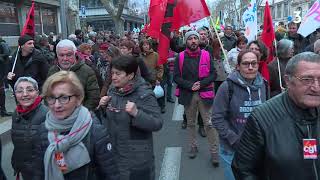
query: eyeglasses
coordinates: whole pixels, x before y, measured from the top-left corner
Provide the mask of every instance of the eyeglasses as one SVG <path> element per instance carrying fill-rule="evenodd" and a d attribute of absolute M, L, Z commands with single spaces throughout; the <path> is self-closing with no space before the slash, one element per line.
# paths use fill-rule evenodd
<path fill-rule="evenodd" d="M 300 81 L 301 81 L 302 84 L 307 86 L 311 86 L 317 81 L 320 86 L 320 78 L 318 77 L 319 78 L 311 77 L 303 77 L 293 76 L 296 78 Z"/>
<path fill-rule="evenodd" d="M 30 94 L 36 91 L 34 88 L 28 88 L 24 89 L 17 89 L 15 92 L 15 94 L 19 94 L 20 95 L 24 93 L 25 91 L 26 94 Z"/>
<path fill-rule="evenodd" d="M 251 51 L 260 51 L 260 48 L 250 48 Z"/>
<path fill-rule="evenodd" d="M 115 107 L 111 104 L 110 100 L 106 107 L 109 111 L 118 113 L 119 112 L 124 109 L 119 107 Z"/>
<path fill-rule="evenodd" d="M 51 96 L 45 97 L 46 102 L 50 105 L 52 105 L 56 103 L 56 101 L 57 99 L 60 104 L 65 104 L 69 103 L 69 102 L 71 98 L 71 97 L 76 96 L 78 95 L 71 95 L 69 96 L 65 95 L 61 95 L 63 96 L 55 97 Z"/>
<path fill-rule="evenodd" d="M 249 68 L 251 64 L 252 67 L 257 67 L 258 63 L 257 61 L 252 61 L 254 62 L 241 62 L 240 65 L 245 66 L 243 67 Z"/>

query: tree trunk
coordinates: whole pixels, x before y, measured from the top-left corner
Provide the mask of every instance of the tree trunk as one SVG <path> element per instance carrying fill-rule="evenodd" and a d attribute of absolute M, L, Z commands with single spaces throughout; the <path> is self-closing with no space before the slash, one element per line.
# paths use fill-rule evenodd
<path fill-rule="evenodd" d="M 80 29 L 80 25 L 79 10 L 79 0 L 69 0 L 68 3 L 68 19 L 67 23 L 68 35 L 69 35 L 75 32 L 76 29 Z"/>
<path fill-rule="evenodd" d="M 115 33 L 118 35 L 120 35 L 120 37 L 124 35 L 124 20 L 121 18 L 113 18 L 113 19 L 115 26 Z"/>

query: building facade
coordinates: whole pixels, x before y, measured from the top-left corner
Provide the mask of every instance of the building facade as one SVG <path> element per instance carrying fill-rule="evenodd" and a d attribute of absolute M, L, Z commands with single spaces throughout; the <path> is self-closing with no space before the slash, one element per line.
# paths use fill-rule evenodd
<path fill-rule="evenodd" d="M 22 29 L 26 20 L 27 14 L 31 6 L 31 1 L 11 0 L 0 0 L 0 35 L 7 41 L 10 46 L 17 46 L 17 40 L 19 37 Z M 60 20 L 60 16 L 59 12 L 60 4 L 58 0 L 35 0 L 35 24 L 36 32 L 40 34 L 48 34 L 51 32 L 58 33 L 60 28 L 59 24 Z"/>
<path fill-rule="evenodd" d="M 90 26 L 92 27 L 94 31 L 106 31 L 106 30 L 110 31 L 114 30 L 115 26 L 111 18 L 111 17 L 104 7 L 100 0 L 80 0 L 80 3 L 79 12 L 81 24 L 86 27 Z M 138 13 L 133 9 L 128 7 L 128 4 L 126 4 L 121 17 L 125 20 L 124 25 L 125 31 L 131 31 L 135 28 L 140 28 L 141 26 L 144 22 L 143 16 L 138 15 Z M 114 3 L 116 3 L 116 0 L 114 0 Z"/>

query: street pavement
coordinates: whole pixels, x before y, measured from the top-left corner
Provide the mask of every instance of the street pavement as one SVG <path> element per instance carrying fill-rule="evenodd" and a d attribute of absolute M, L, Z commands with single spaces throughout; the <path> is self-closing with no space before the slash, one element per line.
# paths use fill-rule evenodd
<path fill-rule="evenodd" d="M 199 151 L 198 156 L 194 159 L 189 159 L 187 155 L 188 150 L 187 143 L 187 130 L 181 129 L 181 123 L 182 119 L 183 107 L 175 103 L 167 103 L 166 108 L 166 113 L 162 115 L 164 120 L 163 128 L 158 132 L 154 133 L 154 147 L 156 171 L 156 180 L 223 180 L 223 172 L 221 168 L 213 168 L 210 162 L 210 157 L 207 139 L 197 135 L 197 138 L 199 146 Z M 11 120 L 10 118 L 0 118 L 0 129 L 2 145 L 2 167 L 9 180 L 14 180 L 13 171 L 11 165 L 11 158 L 13 147 L 10 136 Z M 7 91 L 7 111 L 13 111 L 15 106 L 14 100 L 12 96 L 12 91 Z"/>

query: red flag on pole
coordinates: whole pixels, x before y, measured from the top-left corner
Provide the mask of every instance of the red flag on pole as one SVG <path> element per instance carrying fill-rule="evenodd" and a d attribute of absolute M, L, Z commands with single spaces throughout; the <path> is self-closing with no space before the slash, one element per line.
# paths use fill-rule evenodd
<path fill-rule="evenodd" d="M 173 29 L 178 29 L 183 26 L 199 20 L 204 18 L 208 16 L 210 16 L 210 12 L 205 1 L 206 0 L 177 0 L 177 4 L 174 10 L 173 25 Z"/>
<path fill-rule="evenodd" d="M 32 5 L 28 13 L 27 18 L 22 31 L 21 33 L 21 37 L 22 36 L 26 34 L 30 35 L 30 36 L 34 37 L 35 33 L 35 29 L 34 14 L 34 1 L 32 1 Z"/>
<path fill-rule="evenodd" d="M 165 13 L 163 21 L 161 28 L 161 32 L 160 34 L 158 50 L 159 56 L 158 64 L 163 64 L 167 62 L 169 46 L 170 42 L 170 33 L 174 30 L 176 30 L 183 26 L 199 20 L 211 15 L 210 12 L 204 0 L 194 1 L 196 0 L 167 0 L 167 4 Z"/>
<path fill-rule="evenodd" d="M 152 0 L 150 1 L 149 14 L 148 12 L 150 19 L 150 25 L 147 32 L 149 36 L 150 36 L 157 39 L 160 37 L 160 32 L 162 24 L 164 20 L 165 12 L 166 12 L 167 4 L 168 0 Z"/>
<path fill-rule="evenodd" d="M 263 31 L 261 35 L 261 38 L 262 40 L 268 48 L 269 50 L 269 55 L 267 60 L 267 64 L 268 63 L 273 60 L 273 54 L 274 50 L 273 43 L 275 39 L 275 32 L 273 26 L 272 18 L 268 1 L 266 1 L 266 4 L 264 14 L 264 18 Z"/>
<path fill-rule="evenodd" d="M 168 0 L 167 2 L 166 11 L 162 24 L 161 29 L 161 33 L 160 33 L 158 49 L 159 57 L 158 64 L 161 65 L 166 63 L 167 62 L 169 47 L 170 49 L 170 37 L 172 26 L 174 14 L 175 3 L 174 1 L 176 0 Z"/>

